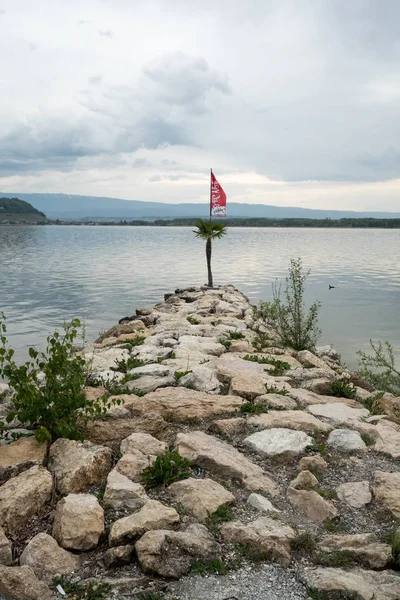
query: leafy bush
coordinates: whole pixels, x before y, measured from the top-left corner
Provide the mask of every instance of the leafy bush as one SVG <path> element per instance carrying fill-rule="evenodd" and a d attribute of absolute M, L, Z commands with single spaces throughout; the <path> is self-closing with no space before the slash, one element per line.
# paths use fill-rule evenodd
<path fill-rule="evenodd" d="M 397 367 L 392 345 L 387 341 L 383 342 L 370 340 L 370 344 L 373 351 L 373 355 L 369 355 L 362 351 L 358 351 L 360 371 L 361 376 L 376 389 L 386 391 L 400 396 L 400 367 Z"/>
<path fill-rule="evenodd" d="M 326 396 L 327 395 L 352 399 L 356 398 L 356 389 L 350 384 L 345 380 L 340 379 L 332 381 L 329 388 L 326 392 Z"/>
<path fill-rule="evenodd" d="M 278 336 L 281 344 L 292 348 L 298 351 L 303 350 L 313 350 L 321 333 L 318 327 L 318 315 L 320 308 L 320 303 L 315 301 L 305 313 L 304 294 L 305 282 L 311 271 L 303 272 L 302 262 L 300 258 L 290 260 L 289 274 L 286 281 L 283 297 L 281 291 L 281 285 L 273 284 L 274 310 L 274 319 L 271 319 L 271 326 Z"/>
<path fill-rule="evenodd" d="M 142 360 L 132 356 L 127 358 L 129 359 L 116 360 L 116 366 L 110 369 L 116 372 L 128 373 L 128 371 L 145 365 L 147 363 Z"/>
<path fill-rule="evenodd" d="M 189 478 L 191 475 L 192 462 L 180 456 L 179 452 L 167 450 L 163 455 L 158 456 L 153 464 L 145 469 L 142 474 L 142 480 L 148 488 L 160 486 L 162 485 L 167 486 L 177 481 Z"/>
<path fill-rule="evenodd" d="M 14 351 L 8 346 L 4 314 L 0 314 L 0 377 L 6 378 L 15 392 L 13 399 L 14 410 L 7 416 L 7 423 L 17 418 L 22 424 L 32 426 L 35 430 L 36 439 L 40 442 L 51 441 L 60 437 L 72 439 L 83 439 L 83 431 L 87 422 L 106 413 L 111 403 L 104 397 L 95 401 L 87 400 L 84 391 L 86 376 L 85 361 L 76 351 L 74 345 L 81 323 L 77 318 L 64 325 L 64 335 L 56 331 L 47 338 L 47 346 L 44 352 L 29 347 L 29 360 L 19 367 L 13 359 Z"/>
<path fill-rule="evenodd" d="M 267 321 L 274 321 L 277 319 L 278 315 L 277 309 L 277 305 L 275 301 L 274 302 L 260 301 L 258 307 L 254 307 L 253 311 L 255 319 L 261 319 Z"/>
<path fill-rule="evenodd" d="M 224 340 L 223 338 L 219 338 L 218 341 L 218 343 L 222 344 L 226 349 L 227 350 L 229 350 L 232 344 L 232 341 L 230 340 Z"/>

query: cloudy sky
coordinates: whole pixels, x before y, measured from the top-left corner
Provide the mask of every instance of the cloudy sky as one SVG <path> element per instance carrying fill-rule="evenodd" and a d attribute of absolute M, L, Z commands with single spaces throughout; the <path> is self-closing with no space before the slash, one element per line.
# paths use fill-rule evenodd
<path fill-rule="evenodd" d="M 207 202 L 209 170 L 212 166 L 232 201 L 321 208 L 400 211 L 400 1 L 394 0 L 38 0 L 0 0 L 0 190 L 4 192 L 58 192 L 171 202 Z"/>

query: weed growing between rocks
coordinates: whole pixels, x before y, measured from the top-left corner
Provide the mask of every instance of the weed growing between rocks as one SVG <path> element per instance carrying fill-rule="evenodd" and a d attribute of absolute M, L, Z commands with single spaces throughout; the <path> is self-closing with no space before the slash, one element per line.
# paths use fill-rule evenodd
<path fill-rule="evenodd" d="M 192 372 L 192 370 L 188 370 L 184 371 L 175 371 L 174 376 L 175 383 L 179 383 L 180 379 L 184 377 L 186 375 Z"/>
<path fill-rule="evenodd" d="M 261 404 L 255 404 L 254 402 L 248 401 L 242 404 L 240 408 L 240 412 L 244 414 L 256 414 L 267 413 L 268 409 L 265 405 Z"/>
<path fill-rule="evenodd" d="M 131 370 L 145 365 L 146 362 L 135 357 L 131 356 L 128 359 L 116 360 L 116 366 L 109 369 L 116 372 L 127 373 Z"/>
<path fill-rule="evenodd" d="M 131 348 L 139 346 L 143 344 L 146 338 L 143 336 L 136 336 L 134 339 L 130 340 L 124 340 L 123 344 L 126 346 L 131 347 Z"/>
<path fill-rule="evenodd" d="M 232 344 L 232 341 L 230 340 L 225 340 L 219 337 L 218 342 L 219 343 L 222 345 L 229 351 L 230 348 Z"/>
<path fill-rule="evenodd" d="M 191 475 L 192 462 L 180 456 L 179 452 L 167 450 L 163 455 L 157 457 L 157 458 L 153 464 L 145 469 L 142 474 L 142 480 L 147 488 L 151 488 L 161 486 L 167 487 L 174 482 L 189 478 Z"/>
<path fill-rule="evenodd" d="M 14 350 L 9 347 L 6 336 L 5 314 L 0 313 L 0 377 L 6 378 L 15 392 L 13 398 L 14 410 L 7 415 L 7 423 L 17 418 L 23 425 L 28 425 L 35 429 L 35 437 L 40 442 L 51 442 L 61 437 L 82 440 L 86 423 L 106 414 L 113 403 L 118 404 L 118 400 L 111 402 L 105 397 L 92 401 L 87 399 L 84 390 L 86 382 L 86 365 L 84 360 L 77 352 L 74 344 L 81 326 L 80 321 L 76 319 L 64 324 L 64 334 L 56 331 L 47 338 L 47 346 L 44 352 L 29 347 L 29 360 L 19 367 L 13 359 Z M 0 422 L 0 430 L 5 424 Z"/>
<path fill-rule="evenodd" d="M 193 325 L 197 325 L 200 324 L 200 320 L 193 316 L 188 316 L 187 319 L 188 322 Z"/>
<path fill-rule="evenodd" d="M 231 340 L 241 340 L 245 338 L 244 334 L 242 332 L 238 331 L 229 331 L 227 332 L 230 339 Z"/>
<path fill-rule="evenodd" d="M 308 532 L 302 532 L 294 538 L 291 542 L 291 546 L 294 551 L 300 552 L 313 553 L 315 549 L 316 545 L 314 536 L 313 536 Z"/>
<path fill-rule="evenodd" d="M 59 584 L 67 595 L 65 597 L 72 600 L 107 600 L 108 597 L 111 591 L 111 587 L 107 584 L 95 582 L 91 581 L 85 584 L 69 581 L 64 576 L 56 577 L 53 581 L 52 586 L 55 590 Z"/>
<path fill-rule="evenodd" d="M 260 364 L 266 364 L 274 366 L 273 370 L 269 371 L 269 375 L 270 374 L 274 376 L 278 376 L 282 375 L 285 371 L 290 369 L 290 365 L 286 362 L 272 357 L 262 357 L 255 355 L 247 355 L 242 358 L 248 361 L 256 362 Z"/>
<path fill-rule="evenodd" d="M 370 411 L 371 415 L 377 415 L 382 414 L 383 411 L 382 406 L 380 401 L 384 395 L 384 392 L 379 392 L 375 394 L 366 399 L 362 400 L 362 404 Z"/>
<path fill-rule="evenodd" d="M 265 384 L 266 394 L 276 394 L 284 396 L 289 395 L 289 394 L 288 390 L 284 389 L 279 389 L 272 385 L 273 386 L 268 386 L 268 384 Z"/>
<path fill-rule="evenodd" d="M 191 564 L 190 571 L 191 575 L 198 575 L 202 576 L 209 575 L 226 575 L 228 572 L 228 566 L 219 559 L 215 559 L 208 561 L 201 559 L 195 561 Z"/>
<path fill-rule="evenodd" d="M 375 445 L 376 441 L 372 436 L 367 433 L 361 433 L 360 435 L 366 446 L 371 446 Z"/>
<path fill-rule="evenodd" d="M 352 384 L 348 383 L 348 381 L 342 379 L 338 379 L 331 382 L 330 386 L 326 392 L 326 396 L 327 395 L 352 399 L 356 399 L 356 390 Z"/>

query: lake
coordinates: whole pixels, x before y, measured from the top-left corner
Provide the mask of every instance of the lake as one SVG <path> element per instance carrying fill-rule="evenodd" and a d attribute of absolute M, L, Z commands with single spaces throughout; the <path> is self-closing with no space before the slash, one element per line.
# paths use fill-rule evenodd
<path fill-rule="evenodd" d="M 164 294 L 177 288 L 204 284 L 206 280 L 205 244 L 194 237 L 190 228 L 170 227 L 73 226 L 0 226 L 0 309 L 6 314 L 9 339 L 19 358 L 26 358 L 28 346 L 43 347 L 46 335 L 67 320 L 77 316 L 86 323 L 87 337 L 91 341 L 121 318 L 135 313 L 135 307 L 151 305 L 162 300 Z M 281 279 L 286 276 L 290 258 L 301 257 L 306 268 L 311 269 L 306 296 L 307 301 L 320 300 L 322 304 L 320 322 L 323 332 L 320 344 L 332 343 L 348 366 L 356 367 L 356 350 L 368 348 L 369 338 L 391 341 L 396 350 L 400 353 L 400 230 L 356 229 L 231 228 L 225 238 L 214 243 L 213 250 L 214 284 L 234 284 L 254 302 L 272 299 L 271 284 L 276 278 Z"/>

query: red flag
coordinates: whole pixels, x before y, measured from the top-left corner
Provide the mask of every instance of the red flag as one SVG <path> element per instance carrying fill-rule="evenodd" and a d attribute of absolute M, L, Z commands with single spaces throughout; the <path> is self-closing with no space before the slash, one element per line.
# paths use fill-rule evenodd
<path fill-rule="evenodd" d="M 211 182 L 210 205 L 210 217 L 226 217 L 226 195 L 222 187 L 217 180 L 213 172 L 211 172 Z"/>

